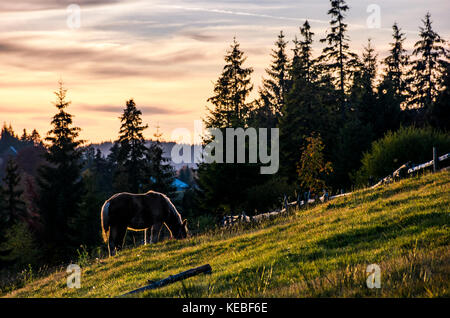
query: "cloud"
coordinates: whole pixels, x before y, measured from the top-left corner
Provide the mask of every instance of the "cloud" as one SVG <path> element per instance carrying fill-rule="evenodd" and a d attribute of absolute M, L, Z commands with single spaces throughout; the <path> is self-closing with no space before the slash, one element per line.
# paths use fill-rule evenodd
<path fill-rule="evenodd" d="M 148 51 L 138 47 L 135 51 L 132 45 L 123 48 L 119 45 L 92 45 L 87 44 L 81 45 L 66 44 L 58 47 L 52 46 L 46 47 L 46 44 L 55 45 L 48 41 L 42 45 L 21 44 L 22 40 L 0 39 L 0 56 L 2 56 L 2 63 L 12 66 L 33 71 L 47 71 L 64 70 L 64 72 L 72 71 L 90 76 L 95 75 L 102 77 L 128 77 L 132 76 L 162 79 L 172 79 L 184 77 L 188 74 L 187 69 L 178 67 L 187 63 L 203 61 L 207 58 L 205 53 L 194 49 L 178 49 L 171 52 L 163 52 L 156 55 L 150 55 Z"/>
<path fill-rule="evenodd" d="M 168 105 L 161 105 L 145 106 L 137 105 L 137 108 L 145 115 L 182 115 L 191 113 L 185 110 L 180 110 L 179 107 Z M 84 104 L 78 107 L 86 111 L 98 112 L 111 113 L 121 114 L 125 106 L 103 105 L 88 105 Z"/>
<path fill-rule="evenodd" d="M 0 12 L 9 12 L 32 11 L 44 10 L 57 9 L 64 9 L 71 4 L 76 4 L 80 6 L 92 6 L 109 5 L 125 1 L 123 0 L 59 0 L 42 0 L 38 1 L 34 0 L 9 1 L 0 1 Z"/>

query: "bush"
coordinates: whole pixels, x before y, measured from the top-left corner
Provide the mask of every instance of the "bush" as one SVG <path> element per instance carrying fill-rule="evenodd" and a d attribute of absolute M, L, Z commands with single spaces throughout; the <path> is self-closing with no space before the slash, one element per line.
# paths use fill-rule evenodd
<path fill-rule="evenodd" d="M 362 161 L 362 167 L 359 171 L 357 177 L 357 183 L 362 184 L 367 183 L 371 176 L 375 181 L 385 177 L 394 171 L 402 165 L 410 161 L 415 164 L 420 164 L 432 160 L 432 148 L 437 146 L 438 156 L 450 152 L 450 134 L 441 132 L 428 128 L 402 127 L 395 132 L 389 132 L 382 138 L 372 143 L 370 151 L 364 154 Z"/>
<path fill-rule="evenodd" d="M 293 190 L 291 186 L 289 186 L 287 180 L 283 178 L 273 177 L 264 183 L 255 185 L 255 186 L 249 188 L 246 192 L 247 205 L 245 212 L 249 215 L 251 215 L 273 211 L 274 209 L 282 207 L 284 195 L 292 196 Z"/>
<path fill-rule="evenodd" d="M 37 264 L 40 260 L 40 252 L 36 245 L 34 236 L 29 230 L 27 224 L 20 222 L 14 225 L 5 232 L 5 241 L 0 246 L 0 251 L 8 251 L 5 256 L 0 256 L 0 261 L 11 264 L 15 267 L 18 268 L 31 264 Z"/>

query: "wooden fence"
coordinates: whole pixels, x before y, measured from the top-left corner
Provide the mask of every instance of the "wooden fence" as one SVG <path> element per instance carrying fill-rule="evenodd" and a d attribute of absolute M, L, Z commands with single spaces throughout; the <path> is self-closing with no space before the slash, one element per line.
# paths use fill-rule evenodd
<path fill-rule="evenodd" d="M 375 188 L 381 185 L 390 183 L 420 172 L 428 168 L 433 167 L 433 172 L 435 172 L 442 168 L 450 166 L 448 161 L 445 165 L 441 164 L 450 158 L 450 152 L 437 158 L 437 151 L 435 147 L 433 147 L 433 160 L 427 162 L 419 165 L 415 165 L 410 162 L 406 163 L 401 166 L 391 174 L 382 179 L 370 188 Z M 301 207 L 316 203 L 315 199 L 300 200 L 300 196 L 297 197 L 297 201 L 289 202 L 285 194 L 283 202 L 283 207 L 279 210 L 260 214 L 253 216 L 247 216 L 244 212 L 240 215 L 230 216 L 224 216 L 220 223 L 221 226 L 226 227 L 234 225 L 238 223 L 243 223 L 260 222 L 260 221 L 276 217 L 280 215 L 288 212 L 290 207 Z M 321 203 L 351 194 L 354 192 L 349 192 L 331 196 L 326 193 L 318 199 L 317 203 Z"/>

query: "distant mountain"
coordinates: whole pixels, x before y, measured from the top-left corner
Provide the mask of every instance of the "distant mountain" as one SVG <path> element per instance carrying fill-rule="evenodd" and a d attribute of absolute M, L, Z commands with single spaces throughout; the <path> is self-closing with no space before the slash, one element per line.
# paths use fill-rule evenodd
<path fill-rule="evenodd" d="M 197 169 L 197 164 L 193 163 L 182 163 L 180 164 L 174 163 L 171 157 L 171 152 L 176 143 L 174 142 L 161 142 L 161 143 L 163 150 L 163 156 L 166 158 L 170 159 L 170 163 L 174 168 L 176 171 L 180 169 L 184 166 L 188 166 L 190 168 Z M 102 155 L 106 157 L 110 152 L 110 148 L 112 147 L 113 142 L 101 142 L 103 143 L 95 144 L 91 144 L 90 146 L 100 150 L 102 154 Z M 146 146 L 149 147 L 155 141 L 149 140 L 147 141 L 146 142 Z M 191 150 L 191 158 L 194 158 L 193 153 L 194 155 L 194 148 L 191 144 L 190 146 Z"/>

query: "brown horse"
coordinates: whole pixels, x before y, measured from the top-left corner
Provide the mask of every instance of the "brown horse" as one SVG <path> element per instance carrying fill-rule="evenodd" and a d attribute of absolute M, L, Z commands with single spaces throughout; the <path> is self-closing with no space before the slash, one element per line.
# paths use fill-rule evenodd
<path fill-rule="evenodd" d="M 152 243 L 157 243 L 160 231 L 163 224 L 169 229 L 171 236 L 177 239 L 182 239 L 188 237 L 187 220 L 182 221 L 181 216 L 167 196 L 161 193 L 150 191 L 144 194 L 118 193 L 109 198 L 103 205 L 101 211 L 101 218 L 103 239 L 108 245 L 109 255 L 114 256 L 118 250 L 122 248 L 127 229 L 138 231 L 145 230 L 145 238 L 147 229 L 151 227 L 151 237 Z"/>

